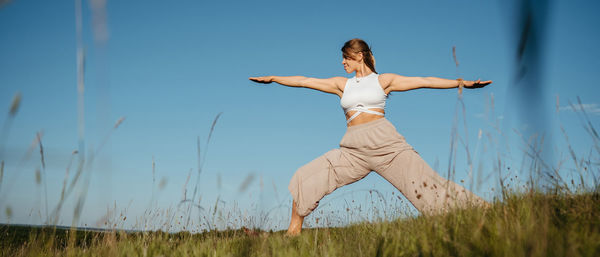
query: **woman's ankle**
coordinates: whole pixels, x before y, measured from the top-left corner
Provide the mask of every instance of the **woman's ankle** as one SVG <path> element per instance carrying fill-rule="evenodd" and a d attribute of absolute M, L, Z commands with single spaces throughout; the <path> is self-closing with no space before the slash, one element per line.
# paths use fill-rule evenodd
<path fill-rule="evenodd" d="M 301 232 L 302 227 L 297 225 L 290 225 L 286 233 L 287 236 L 295 236 L 300 234 Z"/>

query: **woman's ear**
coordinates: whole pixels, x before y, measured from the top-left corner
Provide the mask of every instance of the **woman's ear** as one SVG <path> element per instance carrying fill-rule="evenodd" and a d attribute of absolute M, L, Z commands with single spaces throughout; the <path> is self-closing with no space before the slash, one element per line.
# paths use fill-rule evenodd
<path fill-rule="evenodd" d="M 362 52 L 358 52 L 357 54 L 356 52 L 356 61 L 360 62 L 361 60 L 364 61 L 364 56 Z"/>

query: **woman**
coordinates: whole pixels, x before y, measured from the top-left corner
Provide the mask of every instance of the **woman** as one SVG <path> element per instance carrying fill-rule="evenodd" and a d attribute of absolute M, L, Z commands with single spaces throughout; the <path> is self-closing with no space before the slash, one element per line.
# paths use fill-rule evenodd
<path fill-rule="evenodd" d="M 483 200 L 461 186 L 443 178 L 427 165 L 384 116 L 385 101 L 389 93 L 395 91 L 404 91 L 421 88 L 480 88 L 493 82 L 491 81 L 466 81 L 461 79 L 453 80 L 430 77 L 407 77 L 389 73 L 378 75 L 375 69 L 375 60 L 368 45 L 362 39 L 353 39 L 346 42 L 342 48 L 344 69 L 348 73 L 356 73 L 353 78 L 337 77 L 326 79 L 311 78 L 300 76 L 277 76 L 249 77 L 250 80 L 261 83 L 276 82 L 285 86 L 310 88 L 339 96 L 347 119 L 347 131 L 340 143 L 340 148 L 328 152 L 298 169 L 292 178 L 288 188 L 293 197 L 292 216 L 287 235 L 295 235 L 300 234 L 304 218 L 314 210 L 322 198 L 337 188 L 360 180 L 373 170 L 392 184 L 421 212 L 427 214 L 436 214 L 454 207 L 465 207 L 471 205 L 488 205 Z"/>

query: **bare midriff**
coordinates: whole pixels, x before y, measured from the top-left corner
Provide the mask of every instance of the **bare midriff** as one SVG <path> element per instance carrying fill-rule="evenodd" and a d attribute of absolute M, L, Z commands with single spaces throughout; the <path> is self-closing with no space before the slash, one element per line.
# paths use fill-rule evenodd
<path fill-rule="evenodd" d="M 384 116 L 376 115 L 377 114 L 364 113 L 364 112 L 360 114 L 347 124 L 348 127 L 352 126 L 366 123 L 379 119 L 384 118 Z M 346 115 L 346 120 L 350 118 L 357 111 L 349 111 Z M 383 114 L 385 113 L 383 109 L 377 108 L 373 108 L 369 110 L 371 110 L 379 112 Z"/>

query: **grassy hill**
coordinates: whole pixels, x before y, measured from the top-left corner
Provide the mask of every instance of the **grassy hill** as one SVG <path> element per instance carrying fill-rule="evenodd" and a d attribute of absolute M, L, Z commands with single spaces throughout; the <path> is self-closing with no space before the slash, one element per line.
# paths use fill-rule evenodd
<path fill-rule="evenodd" d="M 7 226 L 0 227 L 0 255 L 5 256 L 600 256 L 600 193 L 575 194 L 530 192 L 509 195 L 501 202 L 496 202 L 491 209 L 473 209 L 457 210 L 441 216 L 422 216 L 388 222 L 355 224 L 341 228 L 321 228 L 305 229 L 300 236 L 292 238 L 285 237 L 283 231 L 274 232 L 259 231 L 254 235 L 249 235 L 242 230 L 212 231 L 196 234 L 182 233 L 72 230 L 66 228 Z"/>

